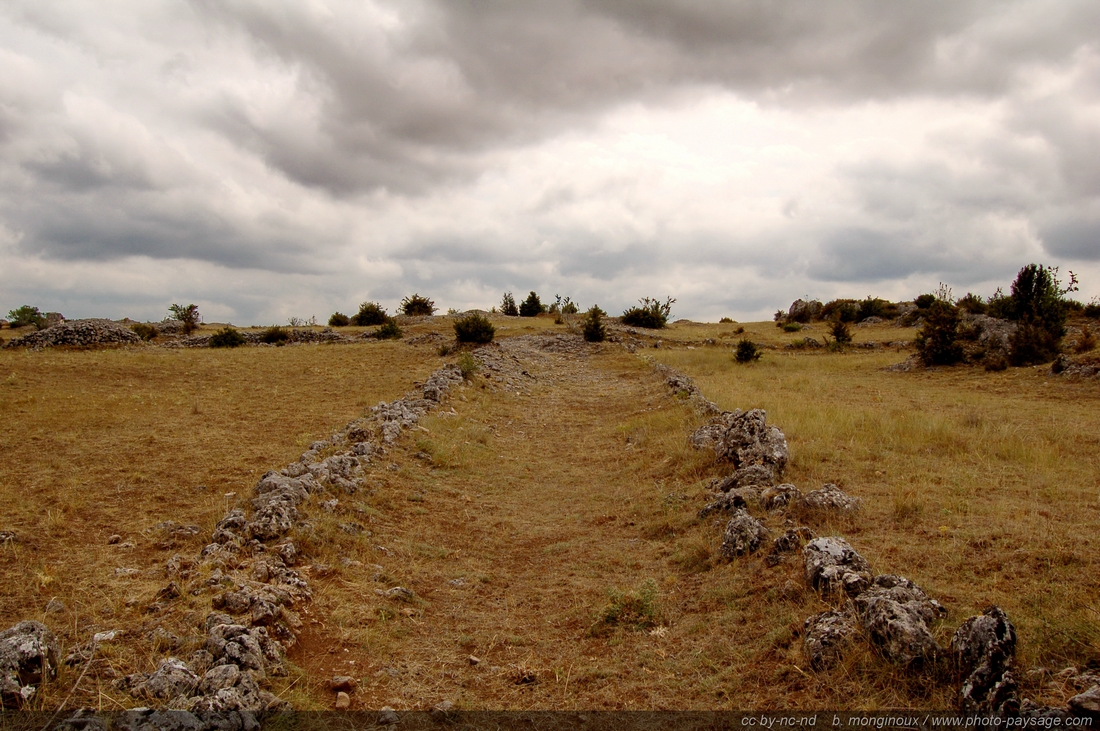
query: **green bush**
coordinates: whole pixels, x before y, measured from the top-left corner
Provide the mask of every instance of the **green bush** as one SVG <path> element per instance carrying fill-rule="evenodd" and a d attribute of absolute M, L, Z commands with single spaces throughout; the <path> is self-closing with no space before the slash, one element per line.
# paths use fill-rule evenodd
<path fill-rule="evenodd" d="M 435 302 L 414 292 L 414 295 L 404 298 L 400 305 L 402 312 L 407 316 L 431 316 L 436 310 Z"/>
<path fill-rule="evenodd" d="M 495 334 L 495 328 L 487 317 L 475 312 L 466 315 L 455 320 L 453 325 L 457 341 L 463 343 L 486 344 L 493 341 Z"/>
<path fill-rule="evenodd" d="M 183 331 L 185 335 L 189 335 L 196 330 L 201 319 L 197 305 L 193 304 L 183 305 L 173 304 L 169 306 L 170 317 L 183 323 Z"/>
<path fill-rule="evenodd" d="M 597 305 L 593 305 L 586 313 L 582 323 L 582 332 L 584 340 L 588 342 L 603 342 L 606 338 L 606 328 L 602 321 L 603 312 Z"/>
<path fill-rule="evenodd" d="M 328 327 L 342 327 L 350 325 L 350 318 L 346 315 L 339 312 L 335 312 L 330 317 L 328 321 Z"/>
<path fill-rule="evenodd" d="M 834 342 L 838 345 L 845 345 L 851 343 L 853 338 L 851 331 L 846 321 L 837 315 L 830 323 L 830 334 L 834 337 Z"/>
<path fill-rule="evenodd" d="M 1082 314 L 1086 317 L 1094 319 L 1100 319 L 1100 303 L 1094 300 L 1085 305 L 1083 309 Z"/>
<path fill-rule="evenodd" d="M 358 312 L 350 318 L 352 324 L 363 327 L 382 325 L 388 321 L 389 317 L 384 308 L 379 304 L 375 302 L 365 302 L 360 305 Z"/>
<path fill-rule="evenodd" d="M 263 331 L 260 336 L 260 341 L 267 344 L 274 344 L 281 345 L 286 343 L 289 338 L 289 332 L 285 328 L 277 326 L 273 326 Z"/>
<path fill-rule="evenodd" d="M 1009 360 L 1012 365 L 1021 366 L 1049 362 L 1059 354 L 1061 341 L 1064 335 L 1067 310 L 1063 295 L 1076 290 L 1076 276 L 1070 271 L 1070 282 L 1064 290 L 1058 278 L 1058 268 L 1034 264 L 1029 264 L 1021 269 L 1011 287 L 1011 319 L 1017 320 L 1017 329 L 1010 339 Z"/>
<path fill-rule="evenodd" d="M 651 329 L 658 329 L 666 327 L 671 310 L 671 306 L 676 300 L 669 296 L 663 303 L 656 299 L 646 297 L 639 300 L 639 306 L 635 306 L 628 309 L 622 314 L 622 322 L 626 325 Z"/>
<path fill-rule="evenodd" d="M 930 293 L 926 293 L 915 298 L 914 303 L 919 310 L 927 310 L 936 300 L 936 296 Z"/>
<path fill-rule="evenodd" d="M 544 312 L 545 308 L 536 292 L 531 291 L 526 299 L 519 307 L 519 315 L 522 317 L 533 317 Z"/>
<path fill-rule="evenodd" d="M 463 352 L 456 361 L 462 376 L 465 380 L 470 380 L 474 374 L 480 367 L 479 362 L 468 352 Z"/>
<path fill-rule="evenodd" d="M 519 311 L 511 292 L 506 292 L 503 296 L 500 308 L 501 314 L 508 316 L 519 316 Z"/>
<path fill-rule="evenodd" d="M 918 332 L 914 342 L 921 360 L 926 366 L 955 364 L 963 359 L 963 351 L 959 341 L 959 309 L 948 299 L 938 299 L 928 308 L 923 326 Z"/>
<path fill-rule="evenodd" d="M 797 322 L 786 322 L 781 325 L 783 331 L 788 333 L 797 332 L 802 329 L 802 324 Z"/>
<path fill-rule="evenodd" d="M 1014 306 L 1012 298 L 1004 294 L 1001 288 L 998 288 L 992 297 L 991 296 L 986 304 L 986 313 L 988 316 L 1000 319 L 1012 319 Z"/>
<path fill-rule="evenodd" d="M 856 300 L 848 299 L 836 299 L 827 303 L 822 307 L 820 317 L 823 320 L 831 320 L 839 318 L 842 322 L 853 322 L 858 319 L 859 311 L 859 306 Z"/>
<path fill-rule="evenodd" d="M 34 325 L 39 331 L 45 326 L 47 321 L 45 316 L 39 310 L 39 308 L 28 305 L 24 305 L 14 310 L 8 312 L 9 327 L 16 328 L 30 325 Z"/>
<path fill-rule="evenodd" d="M 228 326 L 216 332 L 210 337 L 209 346 L 213 348 L 220 348 L 224 347 L 231 348 L 238 347 L 245 344 L 246 340 L 239 331 Z"/>
<path fill-rule="evenodd" d="M 736 321 L 728 317 L 722 317 L 719 321 L 720 324 L 732 324 Z"/>
<path fill-rule="evenodd" d="M 403 332 L 393 318 L 388 318 L 371 336 L 379 340 L 392 339 L 399 339 L 403 337 Z"/>
<path fill-rule="evenodd" d="M 758 346 L 750 340 L 743 338 L 738 341 L 735 351 L 734 356 L 737 363 L 745 364 L 759 360 L 762 354 Z"/>
<path fill-rule="evenodd" d="M 956 305 L 959 309 L 974 314 L 979 314 L 983 315 L 988 312 L 989 306 L 980 295 L 976 295 L 972 293 L 968 292 L 965 296 L 958 301 Z"/>
<path fill-rule="evenodd" d="M 154 339 L 158 334 L 156 327 L 150 324 L 144 323 L 135 323 L 129 328 L 144 341 L 149 341 Z"/>
<path fill-rule="evenodd" d="M 869 296 L 858 304 L 857 321 L 861 321 L 873 317 L 877 317 L 887 319 L 892 319 L 898 316 L 898 309 L 896 304 L 882 299 Z"/>

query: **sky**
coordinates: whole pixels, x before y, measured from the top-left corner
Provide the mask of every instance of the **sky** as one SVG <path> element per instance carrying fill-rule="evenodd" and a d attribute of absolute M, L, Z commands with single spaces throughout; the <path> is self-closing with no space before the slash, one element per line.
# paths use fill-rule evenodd
<path fill-rule="evenodd" d="M 642 297 L 674 297 L 673 318 L 761 320 L 800 297 L 910 299 L 945 282 L 957 296 L 1007 289 L 1019 268 L 1033 261 L 1078 273 L 1083 302 L 1100 294 L 1100 4 L 1094 0 L 917 2 L 722 0 L 176 0 L 5 0 L 0 6 L 0 314 L 25 303 L 68 316 L 160 320 L 172 303 L 196 303 L 207 321 L 266 325 L 356 311 L 360 302 L 375 300 L 391 311 L 412 292 L 430 296 L 442 310 L 493 307 L 505 292 L 563 297 L 616 314 Z"/>

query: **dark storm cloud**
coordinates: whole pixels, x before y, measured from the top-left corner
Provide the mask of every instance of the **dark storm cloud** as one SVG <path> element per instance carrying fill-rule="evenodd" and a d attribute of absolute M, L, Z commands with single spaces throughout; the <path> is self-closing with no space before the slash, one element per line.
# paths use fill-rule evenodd
<path fill-rule="evenodd" d="M 416 2 L 385 5 L 394 15 L 394 29 L 354 27 L 363 17 L 313 14 L 306 6 L 192 0 L 196 12 L 210 22 L 241 34 L 287 67 L 304 69 L 303 83 L 322 103 L 313 134 L 286 139 L 275 124 L 224 124 L 221 131 L 262 151 L 266 159 L 296 181 L 342 193 L 377 185 L 410 191 L 477 171 L 477 152 L 530 142 L 572 126 L 586 126 L 595 113 L 630 100 L 663 100 L 697 85 L 718 86 L 774 104 L 836 104 L 919 95 L 997 95 L 1011 88 L 1028 65 L 1064 63 L 1095 37 L 1090 29 L 1100 26 L 1100 6 L 1088 1 L 1064 4 L 969 2 L 931 5 L 866 2 L 812 3 L 655 1 L 554 2 Z"/>
<path fill-rule="evenodd" d="M 640 287 L 693 287 L 700 277 L 727 291 L 693 293 L 708 309 L 727 307 L 734 296 L 753 308 L 783 288 L 954 276 L 963 281 L 1013 272 L 1042 245 L 1050 255 L 1100 261 L 1094 241 L 1100 230 L 1100 65 L 1097 47 L 1100 5 L 1090 0 L 1063 2 L 970 0 L 937 4 L 848 0 L 826 3 L 779 3 L 762 0 L 569 0 L 558 2 L 440 0 L 283 2 L 194 0 L 176 5 L 11 0 L 0 8 L 0 254 L 65 262 L 189 259 L 229 270 L 286 273 L 339 271 L 345 292 L 395 298 L 429 287 L 459 299 L 556 286 L 607 302 L 633 302 Z M 883 136 L 913 148 L 897 155 L 872 123 L 848 136 L 829 125 L 831 115 L 884 119 Z M 697 128 L 716 148 L 695 147 L 660 124 L 714 114 Z M 226 312 L 280 312 L 265 285 L 246 304 L 225 304 Z M 717 119 L 746 125 L 748 140 L 725 139 Z M 960 120 L 960 130 L 937 125 L 932 108 Z"/>

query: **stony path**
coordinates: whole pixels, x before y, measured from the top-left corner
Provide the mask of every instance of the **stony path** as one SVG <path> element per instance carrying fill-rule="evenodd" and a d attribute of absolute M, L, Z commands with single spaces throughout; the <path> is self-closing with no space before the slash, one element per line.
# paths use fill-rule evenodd
<path fill-rule="evenodd" d="M 376 621 L 387 612 L 386 600 L 372 600 L 373 587 L 355 580 L 323 590 L 318 605 L 337 607 L 357 594 L 375 610 L 358 616 L 366 628 L 342 628 L 342 635 L 314 628 L 295 655 L 319 679 L 355 668 L 364 678 L 356 700 L 366 707 L 426 708 L 447 700 L 471 707 L 646 707 L 661 690 L 659 678 L 634 665 L 633 646 L 658 644 L 660 617 L 642 618 L 657 634 L 629 633 L 618 650 L 610 648 L 597 623 L 612 591 L 631 592 L 648 583 L 655 587 L 673 582 L 662 542 L 646 538 L 643 528 L 667 493 L 653 480 L 661 471 L 663 445 L 644 444 L 644 420 L 664 409 L 673 420 L 690 416 L 637 359 L 612 346 L 587 346 L 577 339 L 515 338 L 488 352 L 480 375 L 488 389 L 468 388 L 451 401 L 457 416 L 434 418 L 429 439 L 437 449 L 474 433 L 488 435 L 464 469 L 421 468 L 406 479 L 389 480 L 376 496 L 415 489 L 424 495 L 425 511 L 391 511 L 370 540 L 385 544 L 391 555 L 376 558 L 389 578 L 415 591 L 421 602 L 398 608 L 387 624 Z M 425 559 L 425 545 L 437 550 Z"/>

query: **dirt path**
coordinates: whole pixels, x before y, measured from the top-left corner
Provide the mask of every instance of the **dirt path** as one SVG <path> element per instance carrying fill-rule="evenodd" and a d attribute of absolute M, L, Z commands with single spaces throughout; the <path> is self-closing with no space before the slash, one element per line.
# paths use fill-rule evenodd
<path fill-rule="evenodd" d="M 474 383 L 451 399 L 454 415 L 435 416 L 374 474 L 369 544 L 359 555 L 366 567 L 351 567 L 337 580 L 321 580 L 308 631 L 292 656 L 316 681 L 343 673 L 359 677 L 358 707 L 428 708 L 445 700 L 467 708 L 657 708 L 673 703 L 667 681 L 651 662 L 666 653 L 667 605 L 682 577 L 669 564 L 668 533 L 660 528 L 675 477 L 666 445 L 652 438 L 655 422 L 690 422 L 693 417 L 636 358 L 614 348 L 550 339 L 518 338 L 505 341 Z M 399 585 L 415 591 L 417 599 L 399 603 L 375 593 Z M 370 581 L 369 563 L 383 566 L 379 581 Z M 331 698 L 315 685 L 316 698 Z"/>

